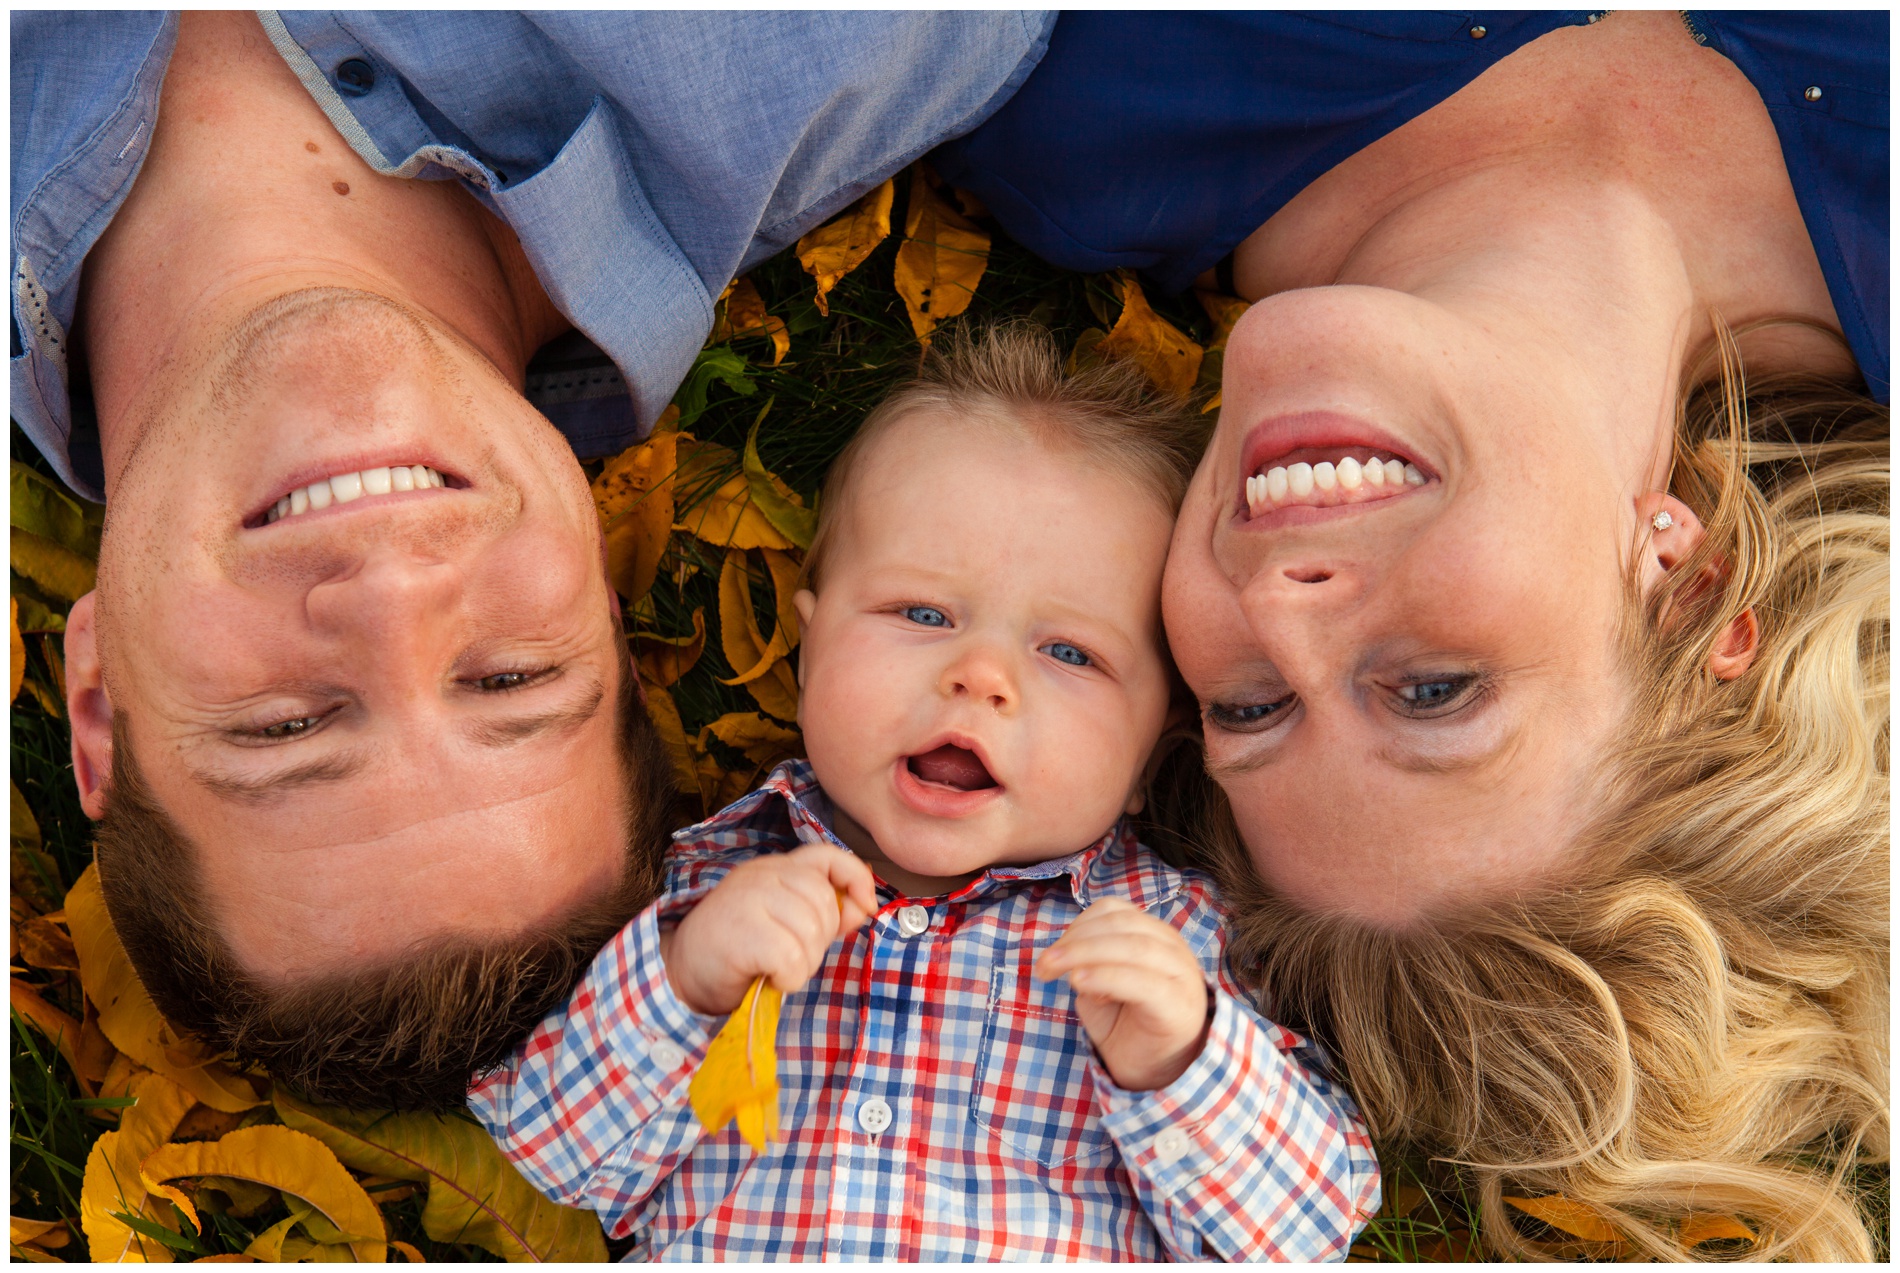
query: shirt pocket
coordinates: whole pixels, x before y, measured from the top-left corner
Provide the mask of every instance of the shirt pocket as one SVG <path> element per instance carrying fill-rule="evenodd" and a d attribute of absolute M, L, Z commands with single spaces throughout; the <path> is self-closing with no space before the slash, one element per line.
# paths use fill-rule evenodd
<path fill-rule="evenodd" d="M 972 1121 L 1005 1147 L 1008 1154 L 1044 1168 L 1100 1162 L 1114 1154 L 1114 1144 L 1099 1122 L 1090 1067 L 1091 1046 L 1074 1009 L 1073 994 L 1066 981 L 1041 981 L 1008 966 L 992 969 L 989 998 L 970 1107 Z"/>

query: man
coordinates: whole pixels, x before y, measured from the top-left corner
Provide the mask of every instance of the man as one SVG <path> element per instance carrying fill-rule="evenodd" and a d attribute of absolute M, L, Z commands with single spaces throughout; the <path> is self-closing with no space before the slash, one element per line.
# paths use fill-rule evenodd
<path fill-rule="evenodd" d="M 938 142 L 975 126 L 1019 85 L 1043 50 L 1051 17 L 1018 14 L 119 14 L 14 16 L 14 417 L 70 485 L 108 500 L 97 588 L 71 611 L 66 650 L 74 766 L 112 916 L 149 990 L 173 1018 L 318 1095 L 349 1100 L 367 1073 L 404 1104 L 457 1104 L 466 1072 L 494 1061 L 567 987 L 598 943 L 646 901 L 663 832 L 666 769 L 636 699 L 588 488 L 574 456 L 619 450 L 650 428 L 704 340 L 721 287 Z M 545 415 L 523 396 L 531 357 L 574 326 L 608 353 L 618 372 L 548 378 Z"/>

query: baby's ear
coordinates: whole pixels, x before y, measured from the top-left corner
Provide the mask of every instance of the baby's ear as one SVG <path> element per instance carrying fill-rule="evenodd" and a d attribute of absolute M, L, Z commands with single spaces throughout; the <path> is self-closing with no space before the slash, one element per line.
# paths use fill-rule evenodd
<path fill-rule="evenodd" d="M 815 610 L 816 600 L 815 594 L 810 589 L 799 589 L 794 595 L 793 600 L 794 608 L 798 616 L 801 628 L 801 636 L 803 630 L 809 628 Z"/>

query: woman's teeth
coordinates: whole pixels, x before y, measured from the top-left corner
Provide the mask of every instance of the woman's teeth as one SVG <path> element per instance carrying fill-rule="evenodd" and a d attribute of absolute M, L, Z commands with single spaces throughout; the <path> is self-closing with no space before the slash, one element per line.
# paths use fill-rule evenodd
<path fill-rule="evenodd" d="M 1250 513 L 1291 505 L 1330 507 L 1385 497 L 1387 488 L 1394 494 L 1403 487 L 1424 485 L 1426 479 L 1416 466 L 1396 459 L 1382 460 L 1375 455 L 1362 462 L 1349 454 L 1336 462 L 1303 463 L 1274 467 L 1246 478 L 1245 491 Z"/>
<path fill-rule="evenodd" d="M 440 473 L 423 465 L 374 468 L 332 476 L 296 490 L 279 500 L 266 514 L 265 524 L 313 510 L 321 510 L 335 503 L 348 503 L 367 495 L 371 496 L 444 487 L 445 482 Z"/>

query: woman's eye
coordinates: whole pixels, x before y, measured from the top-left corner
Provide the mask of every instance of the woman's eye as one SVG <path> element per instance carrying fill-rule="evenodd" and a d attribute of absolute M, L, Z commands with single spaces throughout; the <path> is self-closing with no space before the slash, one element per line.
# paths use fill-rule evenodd
<path fill-rule="evenodd" d="M 1475 674 L 1418 681 L 1398 687 L 1397 692 L 1407 711 L 1418 715 L 1430 715 L 1446 710 L 1466 700 L 1479 679 Z"/>
<path fill-rule="evenodd" d="M 1067 643 L 1057 642 L 1041 647 L 1041 651 L 1053 658 L 1064 663 L 1080 667 L 1090 666 L 1092 662 L 1089 656 L 1079 648 Z"/>
<path fill-rule="evenodd" d="M 259 735 L 266 738 L 277 739 L 297 736 L 312 729 L 321 721 L 321 717 L 309 716 L 285 720 L 265 727 L 258 731 Z"/>
<path fill-rule="evenodd" d="M 949 623 L 948 617 L 939 609 L 928 606 L 912 606 L 904 609 L 902 613 L 907 620 L 922 626 L 937 627 L 947 627 Z"/>
<path fill-rule="evenodd" d="M 1205 715 L 1210 722 L 1229 732 L 1253 732 L 1272 724 L 1294 701 L 1294 696 L 1290 694 L 1281 699 L 1259 704 L 1232 704 L 1212 703 L 1206 708 Z"/>

